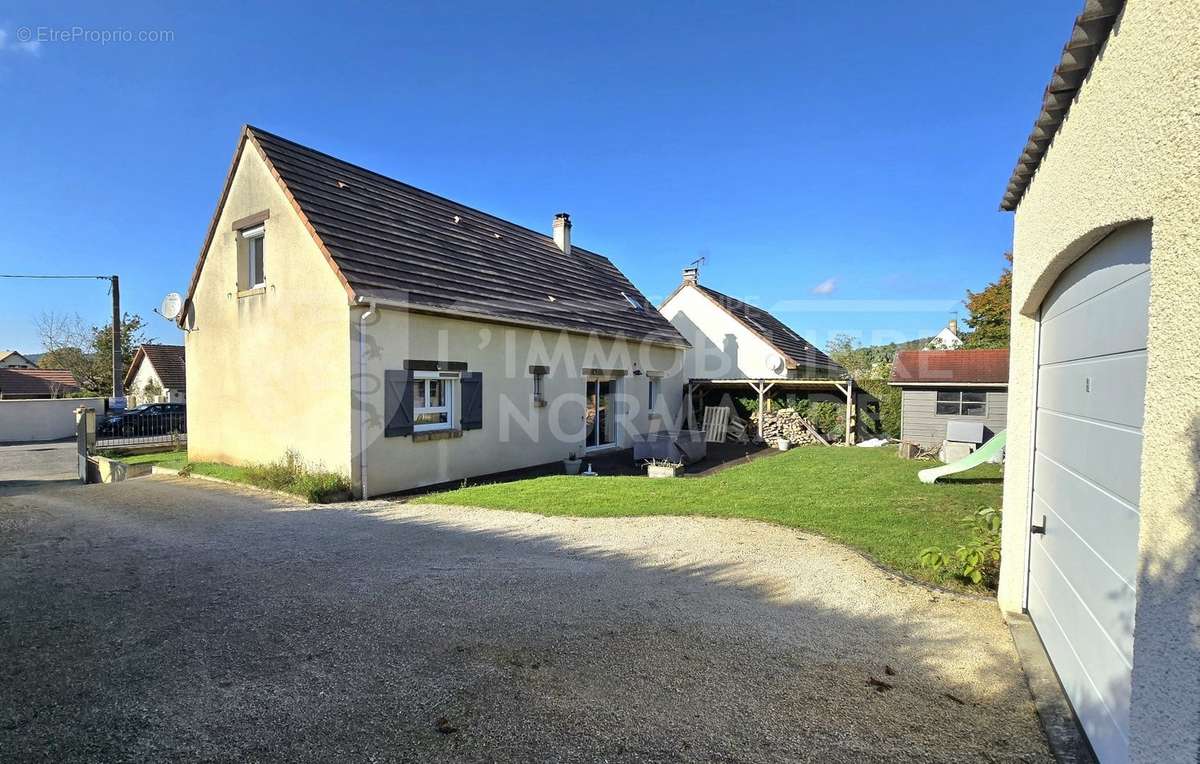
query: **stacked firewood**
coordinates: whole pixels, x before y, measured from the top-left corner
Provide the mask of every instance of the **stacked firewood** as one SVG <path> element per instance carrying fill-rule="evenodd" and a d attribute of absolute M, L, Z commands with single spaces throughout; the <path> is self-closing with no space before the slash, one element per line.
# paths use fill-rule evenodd
<path fill-rule="evenodd" d="M 806 444 L 822 443 L 815 434 L 816 430 L 797 410 L 789 408 L 783 408 L 767 412 L 764 418 L 761 432 L 764 439 L 770 441 L 782 437 L 797 445 Z M 754 413 L 751 418 L 757 424 L 758 414 Z"/>

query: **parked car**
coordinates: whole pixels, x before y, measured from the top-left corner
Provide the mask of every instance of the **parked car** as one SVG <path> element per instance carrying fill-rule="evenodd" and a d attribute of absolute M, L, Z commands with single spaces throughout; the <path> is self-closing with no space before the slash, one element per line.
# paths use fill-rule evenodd
<path fill-rule="evenodd" d="M 107 417 L 97 424 L 97 438 L 132 438 L 168 435 L 172 433 L 186 433 L 186 404 L 160 403 L 158 404 L 145 404 Z"/>

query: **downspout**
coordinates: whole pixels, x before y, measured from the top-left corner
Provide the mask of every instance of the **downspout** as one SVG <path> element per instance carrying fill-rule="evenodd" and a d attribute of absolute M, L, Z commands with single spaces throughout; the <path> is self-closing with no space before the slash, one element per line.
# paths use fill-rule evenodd
<path fill-rule="evenodd" d="M 359 321 L 358 344 L 359 356 L 358 360 L 359 378 L 358 382 L 359 418 L 359 458 L 360 480 L 362 499 L 369 499 L 367 475 L 367 429 L 369 421 L 366 404 L 366 357 L 367 351 L 366 334 L 367 322 L 376 312 L 376 301 L 371 301 L 368 305 L 368 309 L 361 314 Z M 359 303 L 363 304 L 363 299 L 359 297 Z"/>

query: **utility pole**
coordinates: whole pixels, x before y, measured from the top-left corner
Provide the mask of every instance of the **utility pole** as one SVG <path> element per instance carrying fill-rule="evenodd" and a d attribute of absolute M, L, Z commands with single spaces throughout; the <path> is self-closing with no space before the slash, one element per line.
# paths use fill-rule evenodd
<path fill-rule="evenodd" d="M 110 278 L 112 301 L 112 372 L 113 376 L 112 385 L 112 394 L 115 409 L 121 410 L 125 409 L 125 397 L 123 387 L 122 340 L 119 284 L 119 277 L 114 274 Z"/>
<path fill-rule="evenodd" d="M 44 274 L 0 274 L 0 279 L 26 279 L 109 280 L 112 299 L 112 395 L 114 408 L 125 409 L 125 400 L 123 384 L 122 338 L 119 284 L 119 278 L 116 274 L 103 276 Z"/>

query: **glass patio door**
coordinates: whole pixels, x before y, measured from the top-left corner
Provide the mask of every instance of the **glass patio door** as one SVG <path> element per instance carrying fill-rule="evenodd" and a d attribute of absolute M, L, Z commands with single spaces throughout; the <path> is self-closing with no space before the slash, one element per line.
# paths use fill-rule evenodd
<path fill-rule="evenodd" d="M 615 380 L 587 380 L 587 386 L 585 419 L 586 425 L 586 448 L 595 448 L 612 445 L 616 442 Z"/>

